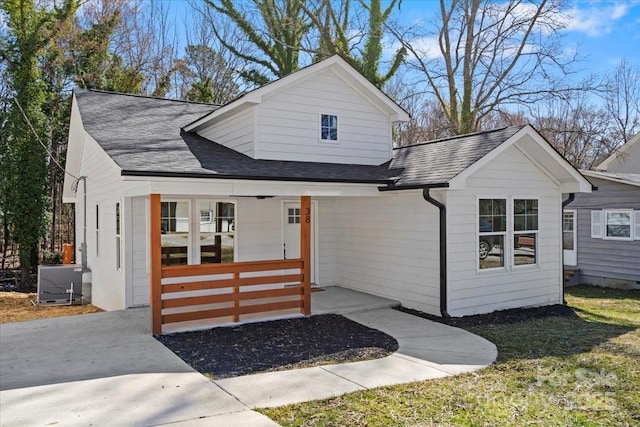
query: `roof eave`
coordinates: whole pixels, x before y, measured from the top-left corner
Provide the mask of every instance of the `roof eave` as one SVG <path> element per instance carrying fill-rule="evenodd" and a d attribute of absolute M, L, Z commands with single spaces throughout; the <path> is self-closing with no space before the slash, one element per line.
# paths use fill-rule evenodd
<path fill-rule="evenodd" d="M 428 189 L 437 188 L 449 188 L 449 182 L 443 182 L 441 183 L 420 184 L 408 185 L 389 185 L 385 187 L 380 187 L 377 189 L 381 192 L 393 191 L 414 190 L 420 190 L 430 188 Z"/>
<path fill-rule="evenodd" d="M 122 170 L 120 175 L 134 177 L 154 177 L 177 178 L 219 179 L 226 180 L 274 181 L 295 182 L 341 183 L 362 184 L 372 184 L 379 185 L 393 183 L 392 179 L 357 179 L 335 178 L 322 178 L 322 179 L 307 177 L 293 177 L 281 176 L 277 177 L 269 176 L 234 175 L 228 174 L 218 174 L 202 172 L 183 172 L 159 171 Z"/>

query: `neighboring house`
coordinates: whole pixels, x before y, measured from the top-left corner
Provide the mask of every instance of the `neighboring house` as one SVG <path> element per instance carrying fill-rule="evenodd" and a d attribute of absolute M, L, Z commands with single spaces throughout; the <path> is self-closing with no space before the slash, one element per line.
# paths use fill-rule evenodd
<path fill-rule="evenodd" d="M 638 134 L 598 166 L 596 171 L 582 171 L 598 190 L 589 194 L 576 194 L 575 200 L 568 205 L 564 213 L 564 262 L 567 267 L 576 267 L 578 276 L 574 282 L 606 286 L 620 286 L 640 288 L 640 134 Z"/>
<path fill-rule="evenodd" d="M 92 273 L 94 304 L 109 310 L 150 304 L 150 205 L 160 194 L 163 264 L 223 263 L 300 257 L 301 196 L 311 196 L 311 281 L 318 287 L 336 285 L 401 301 L 404 306 L 437 315 L 460 316 L 518 307 L 562 303 L 562 193 L 591 192 L 591 184 L 561 156 L 530 126 L 505 128 L 392 149 L 392 124 L 409 120 L 407 113 L 336 55 L 247 94 L 223 107 L 95 91 L 74 92 L 63 201 L 75 204 L 78 245 Z M 479 254 L 480 242 L 492 243 Z"/>

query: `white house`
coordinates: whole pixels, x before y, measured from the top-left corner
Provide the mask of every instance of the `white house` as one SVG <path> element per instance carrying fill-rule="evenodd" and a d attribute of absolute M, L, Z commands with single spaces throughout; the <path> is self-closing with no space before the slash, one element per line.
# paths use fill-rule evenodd
<path fill-rule="evenodd" d="M 92 274 L 94 304 L 109 310 L 149 305 L 153 253 L 162 254 L 163 282 L 175 266 L 300 258 L 300 225 L 310 220 L 310 282 L 319 287 L 335 285 L 401 301 L 404 306 L 437 315 L 460 316 L 518 307 L 562 303 L 562 193 L 591 192 L 591 184 L 547 143 L 531 126 L 510 127 L 392 149 L 392 124 L 409 120 L 407 113 L 336 55 L 244 95 L 224 107 L 95 91 L 75 91 L 73 102 L 63 201 L 76 204 L 77 246 Z M 163 235 L 154 240 L 152 194 L 159 195 L 158 219 Z M 300 208 L 310 197 L 311 217 Z"/>

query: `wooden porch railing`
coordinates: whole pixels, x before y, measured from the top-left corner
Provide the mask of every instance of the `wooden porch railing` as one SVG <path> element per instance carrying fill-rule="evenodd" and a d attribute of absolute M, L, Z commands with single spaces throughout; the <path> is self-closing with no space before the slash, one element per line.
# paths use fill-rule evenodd
<path fill-rule="evenodd" d="M 310 198 L 305 196 L 301 197 L 301 211 L 305 213 L 301 222 L 301 258 L 295 259 L 241 262 L 217 264 L 162 266 L 162 257 L 160 221 L 160 196 L 154 193 L 150 197 L 150 216 L 151 230 L 150 237 L 152 334 L 162 334 L 162 325 L 172 323 L 226 317 L 230 317 L 235 322 L 239 321 L 241 315 L 269 312 L 288 309 L 299 309 L 302 314 L 307 315 L 311 314 L 310 279 Z M 198 290 L 199 296 L 180 295 Z M 277 274 L 286 270 L 298 270 L 294 273 Z M 163 283 L 163 279 L 174 279 L 172 283 Z M 273 285 L 265 290 L 264 285 Z M 263 287 L 256 291 L 255 286 Z M 202 276 L 218 276 L 214 278 Z"/>

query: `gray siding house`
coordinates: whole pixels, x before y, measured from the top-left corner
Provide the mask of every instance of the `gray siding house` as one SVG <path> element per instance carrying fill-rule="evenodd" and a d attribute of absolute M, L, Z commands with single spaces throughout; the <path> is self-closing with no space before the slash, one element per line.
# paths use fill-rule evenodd
<path fill-rule="evenodd" d="M 632 138 L 615 153 L 598 166 L 596 171 L 581 171 L 598 190 L 588 194 L 575 194 L 575 200 L 565 208 L 563 219 L 564 266 L 577 268 L 577 282 L 603 286 L 627 287 L 640 289 L 640 134 Z"/>

